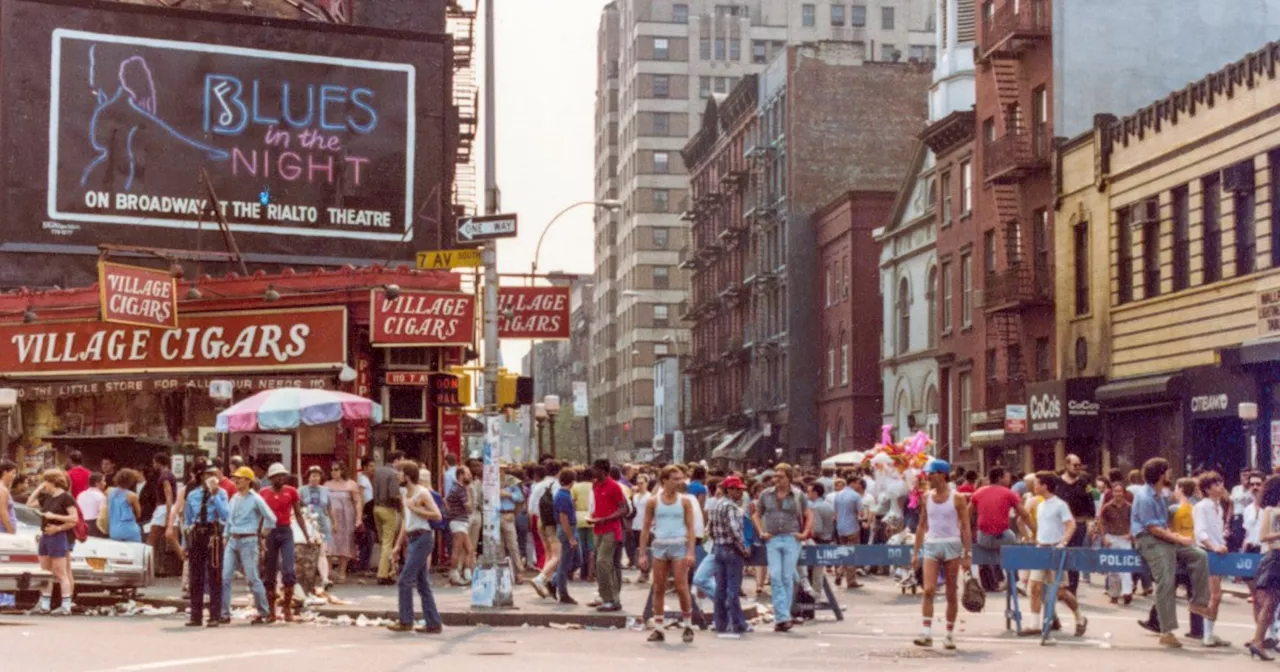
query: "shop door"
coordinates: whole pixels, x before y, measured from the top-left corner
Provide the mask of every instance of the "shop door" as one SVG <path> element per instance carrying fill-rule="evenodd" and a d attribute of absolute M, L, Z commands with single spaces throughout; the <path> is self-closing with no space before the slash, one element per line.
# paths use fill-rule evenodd
<path fill-rule="evenodd" d="M 438 480 L 442 476 L 438 465 L 439 457 L 435 448 L 436 447 L 435 434 L 428 432 L 393 432 L 392 436 L 394 448 L 403 453 L 407 459 L 413 460 L 431 471 L 433 479 Z"/>
<path fill-rule="evenodd" d="M 1189 474 L 1201 471 L 1212 470 L 1228 478 L 1239 473 L 1246 466 L 1248 448 L 1247 439 L 1241 421 L 1237 418 L 1219 418 L 1208 420 L 1197 420 L 1192 422 L 1192 436 L 1183 473 Z"/>

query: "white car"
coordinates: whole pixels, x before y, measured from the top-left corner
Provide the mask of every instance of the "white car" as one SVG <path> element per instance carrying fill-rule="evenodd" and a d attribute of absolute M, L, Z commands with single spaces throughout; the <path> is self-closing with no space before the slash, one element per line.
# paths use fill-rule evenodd
<path fill-rule="evenodd" d="M 22 606 L 34 602 L 35 596 L 47 588 L 52 578 L 51 573 L 41 569 L 39 565 L 36 539 L 25 534 L 8 534 L 0 533 L 0 609 Z"/>
<path fill-rule="evenodd" d="M 89 537 L 86 541 L 76 543 L 71 555 L 71 566 L 77 593 L 96 592 L 109 592 L 133 599 L 138 589 L 152 585 L 154 578 L 153 550 L 148 544 L 136 542 L 126 542 L 94 537 Z M 33 550 L 40 531 L 41 515 L 39 511 L 21 505 L 16 507 L 18 522 L 18 535 L 30 538 Z"/>

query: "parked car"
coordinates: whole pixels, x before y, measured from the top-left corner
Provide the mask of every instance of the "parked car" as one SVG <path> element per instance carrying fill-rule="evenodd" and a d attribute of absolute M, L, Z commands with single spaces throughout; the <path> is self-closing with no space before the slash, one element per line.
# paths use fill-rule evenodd
<path fill-rule="evenodd" d="M 151 585 L 155 579 L 152 547 L 143 543 L 118 541 L 90 536 L 86 541 L 76 543 L 71 556 L 71 566 L 77 593 L 107 592 L 129 598 L 135 597 L 138 589 Z M 30 539 L 33 548 L 40 533 L 41 513 L 26 506 L 17 506 L 18 536 L 24 536 Z"/>
<path fill-rule="evenodd" d="M 23 534 L 8 534 L 0 533 L 0 609 L 6 608 L 23 607 L 34 603 L 39 593 L 47 588 L 53 576 L 49 572 L 42 570 L 39 565 L 36 538 Z"/>

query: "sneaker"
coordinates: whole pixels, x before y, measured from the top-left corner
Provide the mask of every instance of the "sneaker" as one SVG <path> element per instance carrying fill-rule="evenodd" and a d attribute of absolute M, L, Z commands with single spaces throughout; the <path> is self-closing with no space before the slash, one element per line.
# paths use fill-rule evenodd
<path fill-rule="evenodd" d="M 1088 618 L 1082 615 L 1080 618 L 1079 622 L 1076 623 L 1075 630 L 1075 637 L 1083 637 L 1087 629 L 1088 623 Z"/>
<path fill-rule="evenodd" d="M 927 635 L 921 635 L 913 640 L 913 644 L 918 647 L 931 648 L 933 645 L 933 640 L 931 636 Z"/>
<path fill-rule="evenodd" d="M 1216 635 L 1213 635 L 1203 639 L 1203 646 L 1207 648 L 1218 648 L 1231 646 L 1231 643 L 1222 639 Z"/>
<path fill-rule="evenodd" d="M 661 629 L 654 629 L 648 636 L 646 642 L 657 643 L 665 642 L 665 635 Z"/>
<path fill-rule="evenodd" d="M 1057 640 L 1053 636 L 1049 636 L 1042 639 L 1041 646 L 1052 647 L 1058 644 Z"/>
<path fill-rule="evenodd" d="M 1137 621 L 1139 626 L 1150 633 L 1160 635 L 1161 633 L 1158 626 L 1145 619 L 1141 619 Z"/>
<path fill-rule="evenodd" d="M 547 589 L 545 580 L 540 576 L 539 576 L 530 581 L 530 584 L 541 598 L 548 599 L 550 595 Z"/>
<path fill-rule="evenodd" d="M 1182 648 L 1182 644 L 1174 633 L 1170 632 L 1161 635 L 1159 641 L 1159 645 L 1169 648 Z"/>
<path fill-rule="evenodd" d="M 948 632 L 944 638 L 943 646 L 947 650 L 955 650 L 956 646 L 953 634 Z"/>
<path fill-rule="evenodd" d="M 683 630 L 682 635 L 682 639 L 683 643 L 688 644 L 694 642 L 694 630 L 690 626 L 686 625 Z"/>
<path fill-rule="evenodd" d="M 622 610 L 620 603 L 614 602 L 604 603 L 597 607 L 597 612 L 617 612 Z"/>
<path fill-rule="evenodd" d="M 51 612 L 55 616 L 68 616 L 72 615 L 72 606 L 69 600 L 62 602 L 62 605 Z"/>

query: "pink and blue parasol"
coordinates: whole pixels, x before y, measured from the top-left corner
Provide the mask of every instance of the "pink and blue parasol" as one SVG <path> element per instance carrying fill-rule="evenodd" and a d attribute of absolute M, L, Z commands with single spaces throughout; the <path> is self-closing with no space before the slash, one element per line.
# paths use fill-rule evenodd
<path fill-rule="evenodd" d="M 381 405 L 362 397 L 338 391 L 293 388 L 282 388 L 260 392 L 217 414 L 216 427 L 219 432 L 243 432 L 291 430 L 303 425 L 310 426 L 341 422 L 345 424 L 382 423 L 383 413 Z"/>

